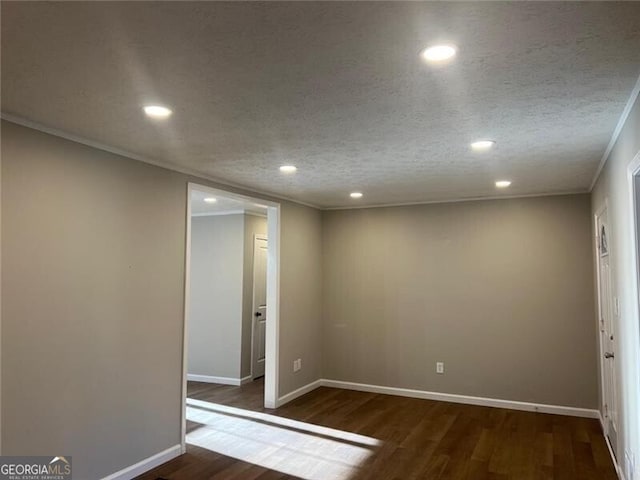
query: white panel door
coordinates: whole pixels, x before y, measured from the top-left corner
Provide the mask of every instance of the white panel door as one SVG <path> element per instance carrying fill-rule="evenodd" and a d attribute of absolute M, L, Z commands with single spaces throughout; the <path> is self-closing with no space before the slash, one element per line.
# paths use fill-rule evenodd
<path fill-rule="evenodd" d="M 267 317 L 266 298 L 267 256 L 267 238 L 256 236 L 254 243 L 253 289 L 253 334 L 252 375 L 254 379 L 264 376 L 265 372 L 265 342 Z"/>
<path fill-rule="evenodd" d="M 617 437 L 617 390 L 615 349 L 616 341 L 614 313 L 614 296 L 612 290 L 610 264 L 610 250 L 611 246 L 609 232 L 607 212 L 606 208 L 597 218 L 598 238 L 598 290 L 599 318 L 603 391 L 603 410 L 605 429 L 605 433 L 609 439 L 614 451 L 616 451 Z"/>

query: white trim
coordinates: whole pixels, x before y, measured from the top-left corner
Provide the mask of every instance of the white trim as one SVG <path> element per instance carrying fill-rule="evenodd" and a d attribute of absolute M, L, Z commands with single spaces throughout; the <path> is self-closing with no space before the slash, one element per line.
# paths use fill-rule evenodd
<path fill-rule="evenodd" d="M 190 381 L 226 385 L 239 386 L 247 383 L 251 381 L 251 376 L 247 376 L 242 378 L 227 377 L 192 374 L 187 374 L 187 380 Z"/>
<path fill-rule="evenodd" d="M 325 379 L 319 379 L 278 398 L 277 407 L 279 407 L 319 387 L 326 387 L 406 397 L 472 405 L 493 407 L 514 410 L 563 415 L 586 418 L 601 419 L 600 412 L 596 409 L 591 409 L 517 401 L 444 393 L 412 389 L 374 385 L 353 382 Z"/>
<path fill-rule="evenodd" d="M 542 197 L 587 194 L 590 190 L 583 189 L 581 190 L 573 190 L 558 192 L 515 195 L 488 196 L 482 197 L 467 197 L 426 201 L 421 201 L 401 203 L 378 204 L 370 205 L 355 205 L 336 207 L 329 207 L 317 208 L 323 211 L 348 210 L 354 210 L 374 208 L 384 208 L 440 204 L 484 201 L 535 198 Z"/>
<path fill-rule="evenodd" d="M 180 414 L 181 422 L 181 452 L 186 454 L 186 436 L 187 432 L 186 427 L 186 410 L 187 406 L 186 402 L 188 389 L 187 383 L 188 379 L 188 321 L 190 314 L 190 297 L 191 233 L 191 226 L 192 196 L 193 184 L 187 183 L 187 210 L 186 214 L 185 257 L 184 299 L 183 338 L 182 378 L 181 405 L 181 410 Z"/>
<path fill-rule="evenodd" d="M 247 375 L 249 376 L 242 377 L 240 380 L 240 385 L 244 385 L 252 382 L 253 380 L 252 375 Z"/>
<path fill-rule="evenodd" d="M 2 368 L 1 362 L 2 354 L 2 347 L 1 349 L 2 341 L 2 292 L 1 279 L 2 277 L 1 272 L 2 268 L 1 245 L 2 231 L 1 224 L 2 226 L 1 215 L 1 207 L 0 210 L 0 456 L 2 453 L 2 399 L 2 374 L 1 376 Z M 0 198 L 2 198 L 2 174 L 1 176 L 2 168 L 2 155 L 0 155 Z M 0 138 L 1 136 L 1 130 L 0 132 Z"/>
<path fill-rule="evenodd" d="M 295 390 L 277 399 L 277 407 L 280 407 L 289 402 L 324 385 L 327 380 L 319 379 Z"/>
<path fill-rule="evenodd" d="M 280 267 L 281 211 L 280 205 L 268 207 L 267 229 L 268 245 L 267 278 L 267 318 L 265 346 L 265 377 L 264 404 L 265 408 L 276 408 L 279 395 L 279 379 L 280 359 L 279 355 L 280 325 Z"/>
<path fill-rule="evenodd" d="M 601 414 L 598 417 L 601 427 L 604 439 L 613 464 L 617 475 L 620 480 L 625 480 L 625 478 L 623 470 L 618 463 L 615 455 L 611 446 L 609 439 L 605 433 L 605 425 L 604 420 Z"/>
<path fill-rule="evenodd" d="M 244 213 L 246 215 L 254 216 L 256 217 L 267 218 L 268 216 L 269 215 L 265 214 L 249 210 L 245 210 Z"/>
<path fill-rule="evenodd" d="M 73 134 L 32 121 L 19 116 L 3 112 L 0 112 L 0 118 L 6 121 L 62 138 L 91 147 L 117 155 L 177 172 L 207 180 L 216 183 L 221 187 L 228 187 L 241 190 L 253 194 L 264 195 L 274 199 L 286 201 L 318 209 L 321 209 L 318 206 L 298 200 L 272 193 L 258 190 L 224 180 L 201 171 L 177 165 L 171 162 L 154 159 L 133 153 Z"/>
<path fill-rule="evenodd" d="M 233 210 L 210 212 L 192 213 L 191 216 L 194 217 L 214 216 L 233 215 L 240 214 L 258 217 L 267 218 L 267 215 L 265 214 L 252 211 L 239 209 L 240 210 Z"/>
<path fill-rule="evenodd" d="M 151 470 L 177 457 L 182 454 L 181 449 L 181 445 L 175 445 L 167 449 L 143 460 L 103 478 L 102 480 L 130 480 Z"/>
<path fill-rule="evenodd" d="M 630 291 L 632 307 L 632 315 L 636 323 L 640 323 L 640 235 L 638 235 L 640 227 L 638 223 L 638 216 L 640 213 L 637 208 L 638 202 L 640 198 L 640 190 L 636 188 L 636 177 L 640 179 L 640 151 L 638 151 L 629 165 L 627 170 L 630 208 L 629 212 L 630 216 L 631 256 L 631 262 L 634 272 Z M 636 339 L 635 352 L 636 362 L 640 362 L 640 339 Z M 636 464 L 630 467 L 635 471 L 630 475 L 636 475 L 637 471 Z M 626 467 L 630 463 L 626 460 L 628 452 L 624 452 Z M 625 478 L 622 474 L 622 467 L 620 473 L 621 478 Z M 639 385 L 636 383 L 636 389 Z"/>
<path fill-rule="evenodd" d="M 628 100 L 624 108 L 621 116 L 615 128 L 611 138 L 603 154 L 590 186 L 589 191 L 593 190 L 596 183 L 601 172 L 604 167 L 615 144 L 637 99 L 640 94 L 640 76 L 639 76 Z"/>
<path fill-rule="evenodd" d="M 632 247 L 631 258 L 635 271 L 634 280 L 635 284 L 631 286 L 632 295 L 636 296 L 634 300 L 635 314 L 636 322 L 640 321 L 640 295 L 638 295 L 640 284 L 640 238 L 638 234 L 639 227 L 636 215 L 640 213 L 636 211 L 637 200 L 640 195 L 640 191 L 636 191 L 635 178 L 640 175 L 640 152 L 639 150 L 628 167 L 627 174 L 628 178 L 629 196 L 630 207 L 631 243 Z M 640 348 L 637 352 L 640 353 Z"/>
<path fill-rule="evenodd" d="M 240 209 L 241 210 L 234 210 L 220 211 L 212 212 L 192 213 L 191 216 L 194 217 L 217 216 L 234 215 L 245 214 L 245 211 Z"/>
<path fill-rule="evenodd" d="M 323 379 L 321 382 L 322 386 L 367 392 L 433 400 L 447 402 L 501 408 L 515 410 L 564 415 L 587 418 L 599 418 L 599 410 L 553 405 L 470 396 L 464 395 L 443 393 L 403 388 L 381 386 L 351 382 Z"/>

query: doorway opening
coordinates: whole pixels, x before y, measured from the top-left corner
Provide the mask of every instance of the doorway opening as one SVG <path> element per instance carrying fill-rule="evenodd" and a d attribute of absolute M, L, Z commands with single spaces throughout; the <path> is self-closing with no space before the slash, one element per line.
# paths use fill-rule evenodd
<path fill-rule="evenodd" d="M 628 174 L 630 197 L 630 206 L 631 216 L 633 253 L 635 257 L 633 263 L 635 267 L 635 275 L 636 309 L 636 320 L 640 322 L 640 152 L 638 152 L 628 168 Z"/>
<path fill-rule="evenodd" d="M 602 397 L 601 411 L 604 433 L 611 447 L 612 452 L 617 452 L 618 427 L 617 396 L 617 377 L 616 356 L 617 336 L 614 317 L 615 301 L 612 288 L 611 269 L 611 249 L 612 245 L 608 211 L 608 203 L 605 199 L 604 203 L 595 214 L 597 287 L 598 312 L 599 344 Z"/>
<path fill-rule="evenodd" d="M 629 205 L 631 216 L 630 222 L 631 228 L 632 261 L 633 271 L 629 281 L 632 285 L 631 290 L 632 299 L 634 297 L 631 315 L 632 315 L 640 332 L 640 150 L 634 158 L 628 168 L 628 183 L 630 195 L 630 201 Z M 640 358 L 640 337 L 636 339 L 636 353 L 635 358 Z M 640 365 L 638 363 L 636 372 L 640 372 Z M 635 380 L 640 384 L 640 376 Z"/>
<path fill-rule="evenodd" d="M 251 311 L 252 316 L 251 329 L 251 376 L 254 381 L 265 376 L 265 367 L 266 353 L 265 349 L 267 309 L 266 281 L 267 277 L 268 251 L 268 238 L 265 234 L 259 233 L 253 233 L 252 238 L 248 239 L 252 242 L 253 251 L 252 262 L 247 265 L 251 267 L 251 302 L 252 306 Z"/>
<path fill-rule="evenodd" d="M 188 396 L 222 392 L 231 393 L 266 408 L 275 408 L 278 396 L 277 380 L 278 364 L 278 289 L 280 204 L 205 186 L 190 183 L 188 187 L 186 230 L 184 328 L 183 339 L 182 450 L 186 451 L 188 432 Z"/>

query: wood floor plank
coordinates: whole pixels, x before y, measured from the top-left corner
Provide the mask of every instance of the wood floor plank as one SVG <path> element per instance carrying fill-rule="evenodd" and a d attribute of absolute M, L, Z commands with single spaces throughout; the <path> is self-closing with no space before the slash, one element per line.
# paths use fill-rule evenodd
<path fill-rule="evenodd" d="M 263 380 L 237 387 L 188 382 L 188 398 L 207 403 L 190 406 L 189 438 L 203 445 L 189 444 L 185 454 L 141 476 L 137 480 L 271 480 L 301 479 L 313 480 L 616 480 L 616 474 L 599 424 L 596 420 L 457 404 L 321 387 L 276 410 L 268 410 L 263 407 Z M 220 451 L 207 447 L 216 440 Z"/>

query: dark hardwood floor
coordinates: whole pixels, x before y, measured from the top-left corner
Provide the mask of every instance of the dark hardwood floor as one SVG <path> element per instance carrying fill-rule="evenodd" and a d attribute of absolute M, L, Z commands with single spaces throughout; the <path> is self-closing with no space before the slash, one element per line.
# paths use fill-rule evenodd
<path fill-rule="evenodd" d="M 276 410 L 263 409 L 262 380 L 242 387 L 232 387 L 189 382 L 188 395 L 192 402 L 188 425 L 189 436 L 196 445 L 188 445 L 187 453 L 141 476 L 138 480 L 261 479 L 293 479 L 354 480 L 358 479 L 501 480 L 555 479 L 560 480 L 616 480 L 616 474 L 597 420 L 456 404 L 327 388 L 320 388 Z M 204 448 L 210 442 L 220 448 L 226 455 Z"/>

